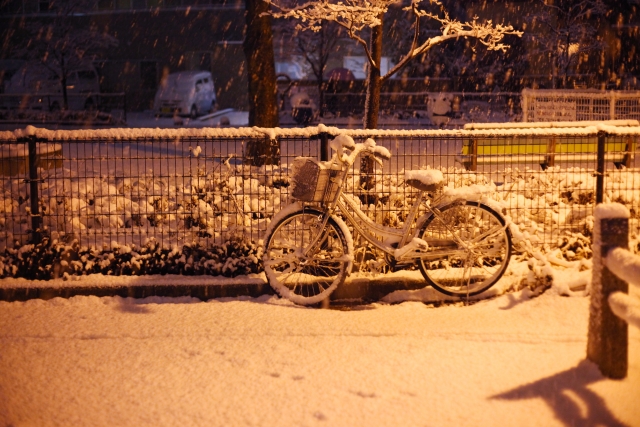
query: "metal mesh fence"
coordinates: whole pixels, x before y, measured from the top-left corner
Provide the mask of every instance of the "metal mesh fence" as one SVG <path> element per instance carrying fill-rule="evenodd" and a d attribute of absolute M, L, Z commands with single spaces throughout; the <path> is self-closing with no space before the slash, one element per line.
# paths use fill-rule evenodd
<path fill-rule="evenodd" d="M 527 122 L 546 121 L 591 121 L 640 119 L 640 91 L 604 91 L 588 90 L 584 91 L 570 90 L 540 90 L 524 89 L 522 93 L 522 105 L 523 121 Z"/>
<path fill-rule="evenodd" d="M 166 248 L 194 245 L 210 246 L 233 234 L 257 242 L 261 239 L 271 217 L 290 201 L 289 169 L 298 155 L 327 160 L 330 134 L 291 131 L 284 135 L 276 135 L 275 144 L 264 136 L 98 137 L 66 139 L 5 139 L 0 145 L 2 184 L 0 224 L 0 249 L 18 248 L 33 240 L 35 227 L 44 234 L 66 242 L 78 240 L 81 245 L 99 248 L 133 244 L 139 247 L 153 239 Z M 589 129 L 573 133 L 557 132 L 493 134 L 461 131 L 351 132 L 357 143 L 371 137 L 393 154 L 391 160 L 370 170 L 356 164 L 345 189 L 355 197 L 373 220 L 389 226 L 400 226 L 417 190 L 404 184 L 404 170 L 435 168 L 444 171 L 447 188 L 478 188 L 476 195 L 499 207 L 534 245 L 557 246 L 565 239 L 579 233 L 588 236 L 591 229 L 590 217 L 597 198 L 598 170 L 602 170 L 602 199 L 626 204 L 632 210 L 632 231 L 638 232 L 637 214 L 640 208 L 640 169 L 637 163 L 638 133 L 598 134 Z M 279 164 L 265 165 L 251 157 L 253 148 L 267 145 L 274 150 Z"/>

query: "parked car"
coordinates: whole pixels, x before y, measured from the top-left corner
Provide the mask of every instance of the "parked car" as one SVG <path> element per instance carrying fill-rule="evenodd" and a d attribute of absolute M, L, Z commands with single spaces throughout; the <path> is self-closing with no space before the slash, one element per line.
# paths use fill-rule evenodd
<path fill-rule="evenodd" d="M 156 93 L 154 101 L 154 111 L 157 116 L 179 114 L 177 115 L 190 116 L 194 118 L 214 111 L 216 101 L 215 89 L 212 76 L 210 72 L 204 71 L 184 71 L 170 74 L 163 78 Z"/>
<path fill-rule="evenodd" d="M 14 73 L 11 78 L 5 85 L 6 102 L 11 103 L 10 108 L 44 110 L 54 111 L 62 109 L 64 104 L 61 84 L 58 76 L 48 69 L 38 63 L 27 63 Z M 95 68 L 88 63 L 80 68 L 68 73 L 66 84 L 68 98 L 69 110 L 91 110 L 97 108 L 100 91 L 99 78 Z"/>

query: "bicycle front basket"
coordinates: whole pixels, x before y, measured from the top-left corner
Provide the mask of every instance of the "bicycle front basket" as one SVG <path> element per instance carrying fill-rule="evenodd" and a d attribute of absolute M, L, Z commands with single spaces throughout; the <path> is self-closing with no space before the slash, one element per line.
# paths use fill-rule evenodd
<path fill-rule="evenodd" d="M 292 170 L 292 189 L 291 196 L 297 200 L 313 202 L 329 201 L 334 197 L 338 188 L 336 185 L 332 185 L 331 178 L 331 170 L 326 168 L 313 158 L 307 157 L 299 157 L 294 160 Z"/>

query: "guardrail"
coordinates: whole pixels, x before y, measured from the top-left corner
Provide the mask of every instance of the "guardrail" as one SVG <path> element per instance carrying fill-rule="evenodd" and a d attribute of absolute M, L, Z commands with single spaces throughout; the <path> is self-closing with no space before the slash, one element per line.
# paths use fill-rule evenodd
<path fill-rule="evenodd" d="M 597 125 L 620 127 L 639 127 L 640 123 L 636 120 L 610 120 L 599 122 L 557 122 L 468 124 L 464 126 L 465 130 L 477 130 L 502 129 L 506 127 L 515 128 L 540 129 L 542 134 L 533 140 L 526 135 L 515 135 L 498 143 L 493 138 L 473 137 L 465 140 L 462 150 L 461 161 L 468 170 L 476 171 L 479 164 L 519 164 L 524 159 L 529 162 L 537 162 L 543 170 L 558 164 L 569 164 L 589 160 L 597 160 L 604 156 L 604 161 L 613 163 L 618 169 L 631 167 L 637 144 L 637 136 L 631 135 L 622 136 L 600 132 L 577 144 L 574 138 L 564 138 L 556 135 L 552 129 L 569 127 L 582 128 Z"/>
<path fill-rule="evenodd" d="M 591 290 L 591 298 L 587 354 L 588 358 L 597 364 L 604 376 L 619 379 L 626 377 L 628 368 L 628 323 L 640 329 L 640 298 L 629 295 L 629 284 L 640 290 L 640 257 L 629 251 L 629 224 L 630 210 L 619 203 L 599 204 L 595 209 L 595 218 L 593 244 L 593 276 Z"/>

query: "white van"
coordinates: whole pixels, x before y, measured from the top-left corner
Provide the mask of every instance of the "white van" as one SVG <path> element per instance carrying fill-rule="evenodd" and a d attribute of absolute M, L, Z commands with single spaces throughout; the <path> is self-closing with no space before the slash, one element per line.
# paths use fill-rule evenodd
<path fill-rule="evenodd" d="M 213 80 L 210 72 L 206 71 L 184 71 L 170 74 L 163 78 L 156 93 L 154 101 L 154 111 L 156 115 L 172 115 L 176 113 L 179 115 L 188 115 L 194 118 L 212 112 L 216 103 L 216 98 Z"/>

